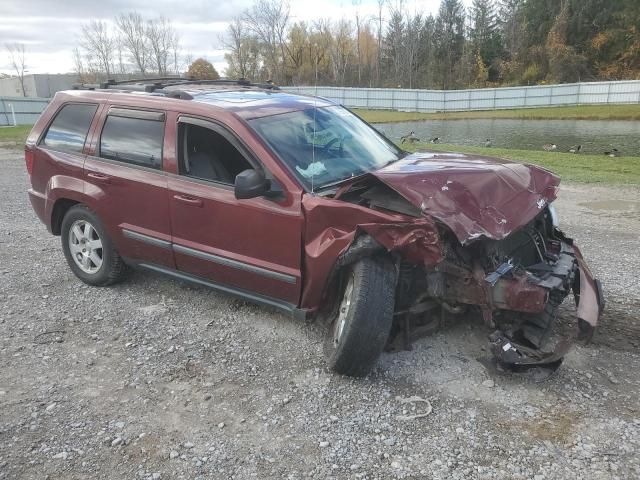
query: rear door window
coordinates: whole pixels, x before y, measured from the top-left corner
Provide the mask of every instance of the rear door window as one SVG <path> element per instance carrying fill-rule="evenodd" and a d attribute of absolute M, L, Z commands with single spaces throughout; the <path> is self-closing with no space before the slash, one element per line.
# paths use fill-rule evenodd
<path fill-rule="evenodd" d="M 97 108 L 97 104 L 67 104 L 58 113 L 49 127 L 41 145 L 45 146 L 51 149 L 74 153 L 82 152 L 88 131 Z"/>
<path fill-rule="evenodd" d="M 129 114 L 121 113 L 125 116 L 108 114 L 100 139 L 100 157 L 155 169 L 162 169 L 162 150 L 164 135 L 164 115 L 160 113 L 147 115 L 147 112 L 133 113 Z"/>

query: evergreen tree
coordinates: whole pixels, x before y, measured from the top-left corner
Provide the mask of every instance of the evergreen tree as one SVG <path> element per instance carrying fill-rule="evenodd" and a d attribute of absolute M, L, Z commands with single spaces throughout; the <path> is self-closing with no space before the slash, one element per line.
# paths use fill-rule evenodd
<path fill-rule="evenodd" d="M 479 56 L 484 64 L 483 70 L 488 69 L 488 79 L 493 80 L 497 77 L 497 69 L 495 63 L 498 58 L 502 55 L 503 51 L 502 38 L 499 31 L 498 25 L 498 21 L 493 0 L 474 0 L 470 12 L 471 21 L 470 38 L 473 49 L 476 55 L 476 65 Z"/>
<path fill-rule="evenodd" d="M 437 63 L 437 69 L 439 76 L 439 81 L 441 88 L 448 89 L 455 86 L 454 70 L 458 63 L 462 57 L 465 39 L 464 33 L 465 11 L 463 4 L 460 0 L 441 0 L 441 3 L 436 21 L 434 37 L 435 43 L 435 51 Z"/>

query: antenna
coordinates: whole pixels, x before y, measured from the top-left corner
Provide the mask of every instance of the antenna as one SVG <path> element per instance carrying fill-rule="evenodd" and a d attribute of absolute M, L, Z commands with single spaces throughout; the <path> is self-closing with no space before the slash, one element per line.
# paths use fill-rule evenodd
<path fill-rule="evenodd" d="M 318 66 L 318 55 L 316 49 L 315 74 L 315 80 L 314 89 L 315 87 L 313 114 L 313 126 L 312 149 L 311 188 L 311 193 L 314 194 L 315 158 L 315 152 L 316 130 L 317 93 Z"/>

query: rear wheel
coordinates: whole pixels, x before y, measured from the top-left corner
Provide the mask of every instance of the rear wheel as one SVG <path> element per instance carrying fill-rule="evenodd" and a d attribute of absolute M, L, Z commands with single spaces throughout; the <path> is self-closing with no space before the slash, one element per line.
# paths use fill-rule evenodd
<path fill-rule="evenodd" d="M 386 344 L 393 320 L 395 288 L 395 273 L 391 262 L 382 258 L 366 258 L 357 262 L 346 271 L 342 281 L 344 286 L 338 312 L 327 333 L 325 341 L 325 351 L 331 368 L 341 374 L 353 376 L 364 376 L 371 370 Z"/>
<path fill-rule="evenodd" d="M 61 237 L 63 250 L 68 263 L 73 273 L 85 283 L 96 286 L 106 286 L 117 282 L 123 279 L 126 272 L 126 266 L 114 247 L 101 222 L 96 214 L 83 205 L 77 205 L 68 210 L 63 220 L 61 228 Z"/>

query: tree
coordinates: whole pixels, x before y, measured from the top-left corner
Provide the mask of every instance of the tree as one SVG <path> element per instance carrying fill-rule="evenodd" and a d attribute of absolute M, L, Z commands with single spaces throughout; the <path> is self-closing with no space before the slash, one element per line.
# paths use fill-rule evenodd
<path fill-rule="evenodd" d="M 255 0 L 255 4 L 231 25 L 223 41 L 227 50 L 228 75 L 266 79 L 273 78 L 284 84 L 330 84 L 367 86 L 398 85 L 421 88 L 459 88 L 472 85 L 515 84 L 602 78 L 609 79 L 638 78 L 640 72 L 640 1 L 634 0 L 474 0 L 466 15 L 462 0 L 441 0 L 439 12 L 435 18 L 418 11 L 409 14 L 405 0 L 377 0 L 378 11 L 370 18 L 360 15 L 361 0 L 350 0 L 355 12 L 354 19 L 320 19 L 310 24 L 299 22 L 290 24 L 287 0 Z"/>
<path fill-rule="evenodd" d="M 122 46 L 127 53 L 131 62 L 135 64 L 142 77 L 146 75 L 149 64 L 150 56 L 150 47 L 146 33 L 145 22 L 141 15 L 135 11 L 128 14 L 122 14 L 116 17 L 116 24 L 121 36 Z"/>
<path fill-rule="evenodd" d="M 470 37 L 472 49 L 479 54 L 484 64 L 483 70 L 490 66 L 488 74 L 493 80 L 497 75 L 497 68 L 494 67 L 497 59 L 503 54 L 502 39 L 498 29 L 498 21 L 493 0 L 474 0 L 470 10 L 471 22 Z"/>
<path fill-rule="evenodd" d="M 109 78 L 114 70 L 114 58 L 116 47 L 116 42 L 109 30 L 107 22 L 93 20 L 82 26 L 82 33 L 80 41 L 80 46 L 86 51 L 89 62 L 93 64 L 96 69 L 102 72 Z"/>
<path fill-rule="evenodd" d="M 283 83 L 286 75 L 285 68 L 285 61 L 286 39 L 290 13 L 289 4 L 283 0 L 257 0 L 250 10 L 246 11 L 243 18 L 249 28 L 258 38 L 264 46 L 267 53 L 267 60 L 266 65 L 271 79 L 279 81 L 279 83 Z"/>
<path fill-rule="evenodd" d="M 377 35 L 377 47 L 376 70 L 376 86 L 380 86 L 381 82 L 381 75 L 382 49 L 383 22 L 383 8 L 385 0 L 378 0 Z"/>
<path fill-rule="evenodd" d="M 202 58 L 197 58 L 189 67 L 186 76 L 192 78 L 199 80 L 216 80 L 220 78 L 218 73 L 212 64 L 206 60 Z"/>
<path fill-rule="evenodd" d="M 441 88 L 446 89 L 453 87 L 455 84 L 455 80 L 453 76 L 454 68 L 462 56 L 465 39 L 464 34 L 464 24 L 465 14 L 464 7 L 460 0 L 441 0 L 439 11 L 437 16 L 434 36 L 436 49 L 436 55 L 439 65 L 438 71 L 440 76 L 440 80 Z"/>
<path fill-rule="evenodd" d="M 330 50 L 330 54 L 332 61 L 334 82 L 338 85 L 345 85 L 346 70 L 354 55 L 354 43 L 352 39 L 352 27 L 351 23 L 343 19 L 341 19 L 334 28 L 332 33 L 333 39 L 332 45 Z"/>
<path fill-rule="evenodd" d="M 190 64 L 182 65 L 180 39 L 170 20 L 163 17 L 148 19 L 136 12 L 116 16 L 111 24 L 105 21 L 90 21 L 82 26 L 78 44 L 73 54 L 73 61 L 76 72 L 81 76 L 88 73 L 96 80 L 100 77 L 110 77 L 114 73 L 122 74 L 136 72 L 143 76 L 153 73 L 163 76 L 173 73 L 178 73 Z"/>
<path fill-rule="evenodd" d="M 356 49 L 357 69 L 357 79 L 358 77 L 357 85 L 360 86 L 362 79 L 362 55 L 360 39 L 361 41 L 361 35 L 362 19 L 360 15 L 359 8 L 361 4 L 361 0 L 352 0 L 352 5 L 356 7 L 355 17 L 356 33 L 356 38 L 355 45 Z"/>
<path fill-rule="evenodd" d="M 171 21 L 164 17 L 160 17 L 156 19 L 152 19 L 147 22 L 147 27 L 145 31 L 149 46 L 151 56 L 155 65 L 155 68 L 159 76 L 166 76 L 169 70 L 168 66 L 172 51 L 175 52 L 175 46 L 177 42 L 177 34 L 173 28 Z"/>
<path fill-rule="evenodd" d="M 501 33 L 504 40 L 505 49 L 510 58 L 515 58 L 520 51 L 525 30 L 522 7 L 525 0 L 501 0 L 499 5 L 498 22 Z"/>
<path fill-rule="evenodd" d="M 259 42 L 255 36 L 250 33 L 245 22 L 239 16 L 232 20 L 227 30 L 227 36 L 223 40 L 223 44 L 230 53 L 224 54 L 228 64 L 226 76 L 232 78 L 239 78 L 256 79 L 258 76 L 262 59 Z"/>
<path fill-rule="evenodd" d="M 395 4 L 389 4 L 389 16 L 387 32 L 384 38 L 384 58 L 387 70 L 392 73 L 391 79 L 394 87 L 401 85 L 404 75 L 402 69 L 404 60 L 403 56 L 404 52 L 404 41 L 405 29 L 404 16 L 402 12 L 403 8 L 402 0 Z"/>
<path fill-rule="evenodd" d="M 435 83 L 435 42 L 435 19 L 431 14 L 425 19 L 420 36 L 420 45 L 418 63 L 418 70 L 417 74 L 420 81 L 420 86 L 424 88 L 433 88 L 437 86 Z"/>
<path fill-rule="evenodd" d="M 18 78 L 21 86 L 23 97 L 27 96 L 25 87 L 24 76 L 26 68 L 26 49 L 24 44 L 18 43 L 12 43 L 10 44 L 6 44 L 5 47 L 8 53 L 10 63 Z"/>
<path fill-rule="evenodd" d="M 408 80 L 408 88 L 415 88 L 416 75 L 419 67 L 420 53 L 421 46 L 424 40 L 422 37 L 424 20 L 421 14 L 416 14 L 412 17 L 407 16 L 405 23 L 404 40 L 403 38 L 404 50 L 404 67 Z"/>
<path fill-rule="evenodd" d="M 549 32 L 547 38 L 546 47 L 548 59 L 548 71 L 547 80 L 550 82 L 555 82 L 559 83 L 580 81 L 585 72 L 586 59 L 582 55 L 578 54 L 572 46 L 567 45 L 567 34 L 569 19 L 569 7 L 567 3 L 563 2 L 562 9 Z"/>

